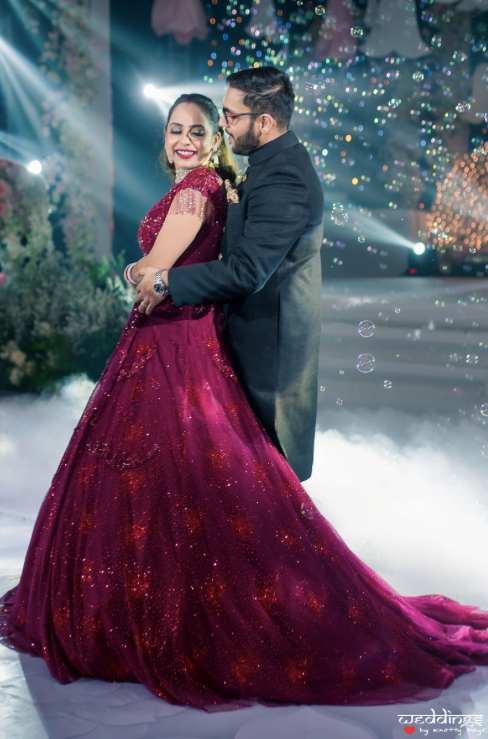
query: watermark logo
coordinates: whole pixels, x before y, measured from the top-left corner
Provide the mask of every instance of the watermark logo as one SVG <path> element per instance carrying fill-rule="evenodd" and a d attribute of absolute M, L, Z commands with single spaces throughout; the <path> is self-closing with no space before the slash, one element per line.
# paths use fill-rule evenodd
<path fill-rule="evenodd" d="M 458 736 L 472 734 L 475 736 L 480 736 L 487 733 L 486 729 L 483 725 L 483 715 L 475 714 L 453 714 L 450 710 L 442 709 L 442 713 L 436 713 L 434 709 L 430 709 L 431 712 L 427 714 L 398 714 L 399 723 L 403 726 L 405 733 L 410 736 L 425 736 L 430 734 L 449 734 Z"/>

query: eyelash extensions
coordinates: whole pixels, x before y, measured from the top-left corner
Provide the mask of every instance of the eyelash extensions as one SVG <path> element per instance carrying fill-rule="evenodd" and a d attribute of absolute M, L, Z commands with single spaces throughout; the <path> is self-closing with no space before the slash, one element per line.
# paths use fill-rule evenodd
<path fill-rule="evenodd" d="M 202 137 L 206 134 L 205 133 L 204 131 L 192 131 L 194 132 L 190 132 L 190 134 L 191 136 Z M 176 135 L 181 134 L 181 130 L 171 130 L 170 133 Z"/>

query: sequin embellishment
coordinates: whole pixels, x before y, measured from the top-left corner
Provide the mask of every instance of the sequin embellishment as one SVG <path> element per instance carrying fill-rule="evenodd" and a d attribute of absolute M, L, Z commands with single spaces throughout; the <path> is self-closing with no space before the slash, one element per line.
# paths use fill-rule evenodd
<path fill-rule="evenodd" d="M 225 185 L 227 201 L 230 204 L 236 204 L 240 203 L 237 189 L 232 186 L 230 180 L 226 179 L 224 183 Z"/>
<path fill-rule="evenodd" d="M 232 367 L 228 361 L 222 350 L 222 346 L 216 338 L 212 337 L 208 337 L 205 341 L 205 345 L 209 351 L 215 363 L 218 367 L 223 376 L 236 382 L 239 382 Z"/>
<path fill-rule="evenodd" d="M 140 466 L 147 462 L 154 454 L 160 450 L 160 446 L 156 443 L 149 451 L 136 454 L 129 452 L 112 451 L 112 447 L 110 442 L 100 442 L 88 443 L 86 445 L 87 453 L 101 457 L 109 467 L 122 471 L 128 469 Z"/>
<path fill-rule="evenodd" d="M 191 188 L 186 188 L 178 192 L 175 196 L 168 211 L 168 215 L 183 215 L 188 214 L 195 215 L 203 222 L 207 221 L 211 213 L 211 208 L 209 208 L 209 202 L 207 197 L 198 190 Z"/>
<path fill-rule="evenodd" d="M 153 357 L 157 349 L 157 344 L 154 343 L 146 347 L 142 346 L 138 348 L 135 353 L 135 358 L 130 369 L 123 368 L 118 372 L 117 381 L 126 380 L 142 370 L 150 358 Z M 124 360 L 126 357 L 123 357 Z"/>

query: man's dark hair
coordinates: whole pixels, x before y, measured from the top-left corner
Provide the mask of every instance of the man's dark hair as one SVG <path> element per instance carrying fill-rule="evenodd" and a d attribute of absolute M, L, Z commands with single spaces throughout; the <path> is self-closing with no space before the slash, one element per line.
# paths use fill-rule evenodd
<path fill-rule="evenodd" d="M 227 82 L 230 87 L 237 89 L 244 93 L 243 104 L 254 112 L 262 112 L 267 113 L 275 119 L 279 128 L 288 128 L 293 113 L 295 94 L 289 77 L 283 72 L 272 66 L 259 67 L 241 70 L 229 75 Z"/>

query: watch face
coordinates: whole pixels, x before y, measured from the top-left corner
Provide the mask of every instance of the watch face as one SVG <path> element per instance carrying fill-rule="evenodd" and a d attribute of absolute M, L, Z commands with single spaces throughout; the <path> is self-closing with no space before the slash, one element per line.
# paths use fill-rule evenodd
<path fill-rule="evenodd" d="M 155 283 L 157 284 L 154 284 L 154 291 L 159 295 L 164 295 L 165 291 L 165 287 L 164 284 L 159 283 Z"/>

